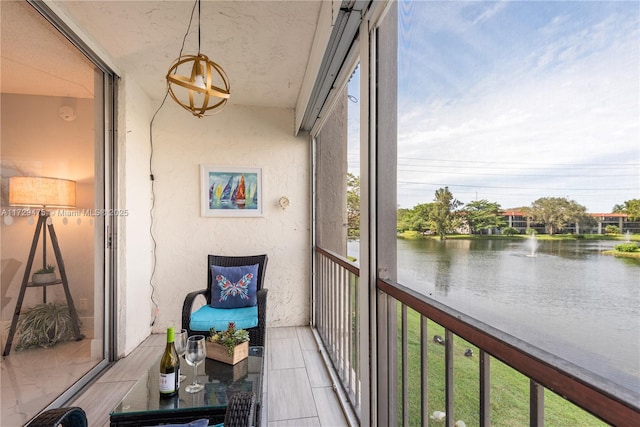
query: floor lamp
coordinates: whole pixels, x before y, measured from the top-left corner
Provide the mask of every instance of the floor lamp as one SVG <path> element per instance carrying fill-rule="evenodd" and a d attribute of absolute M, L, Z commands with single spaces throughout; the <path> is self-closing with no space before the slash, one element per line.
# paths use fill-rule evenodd
<path fill-rule="evenodd" d="M 74 181 L 56 178 L 36 177 L 9 177 L 9 204 L 13 206 L 34 207 L 38 209 L 38 220 L 32 242 L 18 298 L 9 331 L 3 354 L 4 357 L 9 354 L 23 302 L 26 289 L 33 287 L 43 287 L 43 303 L 46 303 L 46 290 L 47 286 L 63 284 L 72 323 L 73 331 L 77 341 L 84 338 L 79 329 L 79 319 L 69 290 L 66 272 L 58 242 L 48 208 L 75 208 L 76 185 Z M 49 235 L 60 275 L 60 279 L 45 283 L 34 283 L 29 280 L 37 247 L 41 233 L 42 239 L 42 258 L 43 268 L 47 267 L 47 230 Z"/>

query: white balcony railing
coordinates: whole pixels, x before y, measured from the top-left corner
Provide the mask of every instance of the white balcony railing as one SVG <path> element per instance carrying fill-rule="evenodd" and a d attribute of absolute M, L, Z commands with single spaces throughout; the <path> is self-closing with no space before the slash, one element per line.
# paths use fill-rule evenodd
<path fill-rule="evenodd" d="M 355 414 L 360 414 L 361 392 L 359 357 L 358 351 L 360 338 L 359 327 L 359 270 L 347 260 L 333 253 L 318 249 L 315 254 L 315 269 L 316 285 L 314 291 L 314 308 L 315 327 L 325 347 L 327 353 L 339 378 L 343 389 Z"/>

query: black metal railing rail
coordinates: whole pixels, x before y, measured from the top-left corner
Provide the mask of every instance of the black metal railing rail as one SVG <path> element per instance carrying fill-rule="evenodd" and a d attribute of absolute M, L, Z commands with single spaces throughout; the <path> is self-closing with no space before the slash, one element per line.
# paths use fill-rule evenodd
<path fill-rule="evenodd" d="M 445 328 L 445 355 L 447 363 L 445 384 L 446 406 L 445 414 L 453 414 L 453 377 L 452 334 L 458 336 L 480 349 L 480 425 L 490 425 L 490 392 L 491 382 L 489 368 L 490 357 L 496 358 L 530 379 L 530 425 L 544 425 L 544 388 L 548 389 L 606 422 L 618 426 L 640 426 L 640 410 L 638 397 L 607 380 L 596 376 L 590 372 L 487 325 L 477 321 L 434 300 L 402 285 L 383 280 L 377 280 L 378 290 L 384 292 L 401 303 L 402 307 L 408 307 L 418 312 L 425 319 L 430 319 Z M 448 420 L 447 424 L 453 425 L 453 420 Z M 422 322 L 422 328 L 426 327 L 426 322 Z M 407 356 L 403 348 L 403 359 Z M 404 395 L 402 402 L 408 401 Z M 406 339 L 403 335 L 403 347 Z M 426 340 L 421 344 L 426 347 Z"/>
<path fill-rule="evenodd" d="M 637 395 L 568 362 L 457 311 L 400 284 L 378 279 L 376 288 L 400 303 L 401 316 L 399 354 L 403 383 L 399 390 L 388 390 L 388 400 L 401 402 L 399 424 L 407 424 L 409 408 L 406 383 L 409 373 L 407 369 L 407 307 L 421 315 L 421 354 L 426 360 L 426 336 L 427 318 L 445 328 L 445 409 L 447 426 L 453 426 L 454 419 L 448 415 L 454 413 L 453 335 L 460 337 L 479 349 L 479 419 L 482 426 L 490 426 L 490 391 L 491 387 L 490 360 L 495 358 L 529 378 L 529 416 L 531 425 L 544 425 L 544 388 L 548 389 L 606 422 L 618 426 L 640 426 L 640 402 Z M 324 249 L 315 248 L 315 277 L 314 298 L 315 326 L 348 395 L 355 412 L 359 414 L 361 394 L 359 357 L 358 352 L 360 335 L 358 316 L 359 269 L 345 258 Z M 421 398 L 421 416 L 423 425 L 427 424 L 429 416 L 426 401 L 428 392 L 425 386 Z M 426 377 L 426 372 L 410 374 Z"/>

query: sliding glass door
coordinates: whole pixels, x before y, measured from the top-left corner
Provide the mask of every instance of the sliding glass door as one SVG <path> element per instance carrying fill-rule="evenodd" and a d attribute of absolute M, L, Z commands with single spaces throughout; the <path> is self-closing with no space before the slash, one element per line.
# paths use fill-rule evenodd
<path fill-rule="evenodd" d="M 109 254 L 107 230 L 111 229 L 109 222 L 109 176 L 113 99 L 112 74 L 94 62 L 72 42 L 73 37 L 27 2 L 2 1 L 1 6 L 1 130 L 0 147 L 1 169 L 1 248 L 0 313 L 3 356 L 1 385 L 2 391 L 1 425 L 22 425 L 47 406 L 61 402 L 106 364 L 108 357 L 108 300 Z M 43 269 L 49 269 L 50 276 L 33 275 Z"/>

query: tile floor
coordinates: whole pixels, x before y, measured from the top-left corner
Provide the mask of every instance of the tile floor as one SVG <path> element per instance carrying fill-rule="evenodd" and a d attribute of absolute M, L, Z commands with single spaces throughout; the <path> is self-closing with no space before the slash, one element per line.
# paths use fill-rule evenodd
<path fill-rule="evenodd" d="M 285 426 L 346 426 L 347 422 L 342 412 L 336 395 L 311 330 L 307 327 L 293 327 L 289 328 L 269 328 L 267 335 L 267 372 L 265 388 L 267 396 L 268 427 Z"/>
<path fill-rule="evenodd" d="M 269 328 L 267 332 L 267 358 L 265 362 L 265 375 L 263 389 L 262 427 L 346 426 L 347 422 L 342 412 L 331 381 L 310 328 L 306 327 L 288 327 L 284 328 Z M 164 347 L 164 334 L 150 336 L 129 355 L 115 364 L 68 405 L 79 406 L 86 410 L 90 426 L 104 427 L 109 425 L 109 413 L 117 404 L 135 382 L 148 368 L 150 362 L 155 360 Z M 10 420 L 4 410 L 9 408 L 11 404 L 15 406 L 21 404 L 22 408 L 11 410 L 23 416 L 30 411 L 25 405 L 38 405 L 42 400 L 42 391 L 35 386 L 11 392 L 2 384 L 2 402 L 3 408 L 2 427 L 18 426 L 24 423 L 19 416 Z M 37 365 L 37 361 L 30 361 L 29 366 Z M 3 376 L 7 366 L 3 363 Z"/>

